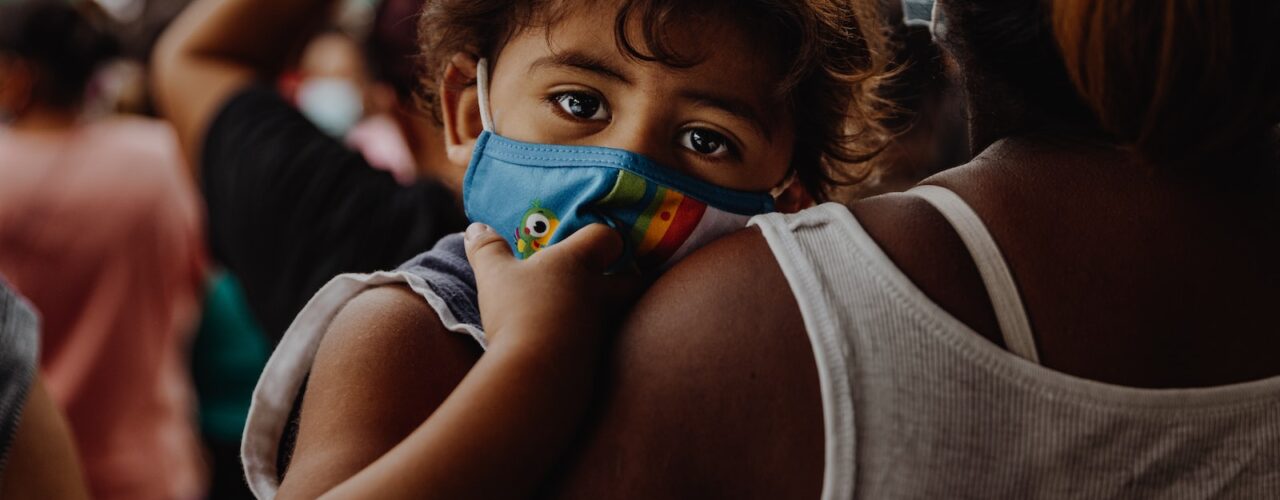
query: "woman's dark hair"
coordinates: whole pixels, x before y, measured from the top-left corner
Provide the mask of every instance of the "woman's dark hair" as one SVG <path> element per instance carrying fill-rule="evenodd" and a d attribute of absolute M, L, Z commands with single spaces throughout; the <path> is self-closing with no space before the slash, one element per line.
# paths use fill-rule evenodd
<path fill-rule="evenodd" d="M 36 81 L 33 98 L 42 104 L 58 107 L 73 107 L 80 104 L 87 84 L 99 65 L 115 55 L 119 45 L 100 25 L 91 20 L 89 12 L 73 6 L 64 0 L 14 0 L 0 4 L 0 53 L 6 53 L 26 62 L 34 69 Z"/>
<path fill-rule="evenodd" d="M 860 178 L 857 168 L 881 150 L 889 135 L 881 123 L 888 107 L 875 91 L 886 76 L 887 57 L 875 3 L 840 0 L 621 0 L 613 28 L 616 42 L 623 52 L 637 59 L 681 67 L 696 63 L 670 45 L 667 32 L 679 24 L 711 15 L 738 23 L 758 38 L 762 54 L 773 56 L 781 67 L 777 93 L 791 106 L 797 140 L 792 161 L 799 179 L 816 197 L 825 197 L 827 187 L 836 182 L 854 182 Z M 427 0 L 419 28 L 424 67 L 423 84 L 418 88 L 434 115 L 439 118 L 437 86 L 451 57 L 460 52 L 493 58 L 510 38 L 525 28 L 552 25 L 569 2 L 548 0 Z M 627 30 L 633 20 L 643 27 L 638 35 Z"/>
<path fill-rule="evenodd" d="M 1003 100 L 1017 100 L 1029 107 L 1028 113 L 1039 121 L 1050 121 L 1094 127 L 1094 121 L 1088 108 L 1082 103 L 1064 66 L 1052 30 L 1047 0 L 939 0 L 944 13 L 941 41 L 958 60 L 964 71 L 964 78 L 974 80 L 967 83 L 970 92 L 987 92 L 995 94 L 981 97 Z"/>
<path fill-rule="evenodd" d="M 1273 0 L 1149 0 L 1136 1 L 1056 0 L 1052 2 L 1052 26 L 1069 76 L 1104 129 L 1154 163 L 1174 166 L 1191 165 L 1215 155 L 1266 144 L 1280 121 L 1280 37 L 1276 31 L 1280 21 L 1280 2 Z"/>

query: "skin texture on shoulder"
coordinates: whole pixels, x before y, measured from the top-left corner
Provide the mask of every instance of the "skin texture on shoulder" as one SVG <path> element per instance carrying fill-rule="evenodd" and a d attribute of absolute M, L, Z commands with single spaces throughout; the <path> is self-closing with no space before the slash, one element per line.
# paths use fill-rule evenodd
<path fill-rule="evenodd" d="M 816 498 L 821 490 L 824 460 L 822 407 L 812 349 L 790 288 L 759 230 L 748 229 L 712 243 L 681 262 L 655 282 L 631 312 L 611 350 L 605 386 L 591 427 L 584 435 L 582 444 L 551 488 L 558 497 L 597 498 L 621 491 L 633 498 Z"/>

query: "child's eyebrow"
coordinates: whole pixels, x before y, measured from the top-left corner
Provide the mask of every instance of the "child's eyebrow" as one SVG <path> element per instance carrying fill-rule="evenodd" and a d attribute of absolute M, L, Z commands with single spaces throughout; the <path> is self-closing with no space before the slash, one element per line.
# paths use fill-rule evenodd
<path fill-rule="evenodd" d="M 633 82 L 625 75 L 623 71 L 611 65 L 605 60 L 580 52 L 569 51 L 542 57 L 533 62 L 530 67 L 530 71 L 547 66 L 569 67 L 594 73 L 629 85 Z"/>
<path fill-rule="evenodd" d="M 689 90 L 680 93 L 682 99 L 692 101 L 702 105 L 717 108 L 746 122 L 756 129 L 768 141 L 772 142 L 772 131 L 770 127 L 766 127 L 760 118 L 755 107 L 743 100 L 702 92 Z"/>

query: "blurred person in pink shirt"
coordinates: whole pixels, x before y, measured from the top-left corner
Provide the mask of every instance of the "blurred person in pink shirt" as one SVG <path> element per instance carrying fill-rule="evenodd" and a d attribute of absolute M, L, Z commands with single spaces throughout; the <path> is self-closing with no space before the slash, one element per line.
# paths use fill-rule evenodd
<path fill-rule="evenodd" d="M 0 272 L 38 308 L 44 326 L 40 357 L 41 372 L 49 392 L 68 417 L 93 498 L 197 498 L 203 494 L 203 467 L 194 427 L 194 405 L 185 363 L 187 333 L 194 327 L 204 268 L 200 210 L 172 129 L 158 121 L 128 118 L 83 119 L 81 111 L 87 82 L 114 44 L 80 11 L 64 0 L 20 0 L 0 3 L 0 113 L 9 124 L 0 126 Z"/>

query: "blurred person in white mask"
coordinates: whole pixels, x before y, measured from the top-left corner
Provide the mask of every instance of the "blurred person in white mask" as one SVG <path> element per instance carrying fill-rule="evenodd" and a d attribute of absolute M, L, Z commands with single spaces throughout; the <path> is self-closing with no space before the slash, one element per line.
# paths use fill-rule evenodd
<path fill-rule="evenodd" d="M 320 34 L 311 40 L 300 58 L 298 70 L 299 82 L 294 99 L 302 113 L 323 131 L 334 137 L 343 137 L 355 127 L 366 114 L 369 88 L 368 75 L 356 42 L 348 36 L 338 31 L 329 31 Z"/>
<path fill-rule="evenodd" d="M 373 80 L 363 51 L 355 39 L 340 31 L 327 31 L 318 35 L 309 42 L 299 61 L 294 101 L 302 113 L 321 130 L 332 137 L 342 139 L 346 145 L 361 152 L 371 166 L 390 172 L 401 185 L 411 185 L 417 176 L 413 154 L 392 114 L 397 98 L 389 84 Z"/>

